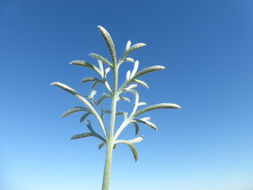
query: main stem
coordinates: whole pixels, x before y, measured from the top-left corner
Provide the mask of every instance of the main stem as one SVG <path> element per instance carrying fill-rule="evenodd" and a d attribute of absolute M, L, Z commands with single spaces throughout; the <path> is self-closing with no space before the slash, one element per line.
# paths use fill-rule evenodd
<path fill-rule="evenodd" d="M 117 95 L 118 81 L 118 64 L 114 64 L 113 70 L 114 78 L 114 85 L 112 97 L 111 112 L 110 128 L 109 131 L 107 142 L 106 158 L 105 161 L 104 172 L 103 179 L 102 190 L 109 190 L 109 186 L 110 174 L 111 169 L 112 155 L 114 143 L 114 130 L 116 113 L 116 109 L 118 94 Z"/>

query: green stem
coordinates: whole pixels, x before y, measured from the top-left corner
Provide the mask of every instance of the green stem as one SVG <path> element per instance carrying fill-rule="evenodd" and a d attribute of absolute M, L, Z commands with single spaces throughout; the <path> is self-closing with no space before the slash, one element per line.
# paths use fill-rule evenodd
<path fill-rule="evenodd" d="M 114 143 L 114 130 L 116 114 L 116 109 L 118 94 L 117 90 L 118 86 L 118 65 L 116 64 L 114 64 L 113 72 L 114 74 L 114 85 L 112 99 L 111 109 L 111 113 L 110 128 L 108 137 L 107 142 L 106 158 L 105 161 L 104 172 L 103 179 L 102 190 L 109 190 L 110 172 L 111 170 L 112 154 Z"/>

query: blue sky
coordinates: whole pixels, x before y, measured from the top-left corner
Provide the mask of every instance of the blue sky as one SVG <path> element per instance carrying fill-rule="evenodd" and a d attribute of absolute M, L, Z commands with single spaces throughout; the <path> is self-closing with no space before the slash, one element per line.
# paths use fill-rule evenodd
<path fill-rule="evenodd" d="M 249 190 L 253 188 L 253 127 L 252 109 L 253 105 L 253 77 L 252 73 L 253 49 L 253 3 L 249 0 L 219 0 L 137 1 L 96 0 L 90 1 L 76 1 L 0 0 L 0 106 L 0 189 L 9 190 L 67 190 L 100 189 L 102 178 L 105 150 L 97 150 L 98 141 L 94 139 L 69 140 L 71 136 L 86 131 L 85 127 L 79 123 L 79 113 L 61 120 L 60 115 L 69 108 L 81 104 L 72 96 L 48 84 L 55 81 L 66 83 L 84 94 L 88 93 L 89 85 L 80 83 L 80 78 L 94 74 L 88 70 L 70 65 L 67 62 L 76 59 L 83 59 L 95 63 L 88 55 L 91 51 L 109 57 L 105 44 L 96 26 L 101 24 L 112 34 L 119 55 L 123 50 L 126 42 L 130 39 L 133 43 L 144 42 L 147 46 L 133 53 L 132 56 L 140 61 L 140 68 L 160 64 L 166 66 L 166 70 L 152 73 L 142 78 L 150 84 L 150 89 L 139 88 L 142 100 L 150 104 L 165 102 L 177 103 L 182 106 L 182 110 L 161 110 L 150 113 L 152 120 L 160 129 L 156 133 L 143 125 L 140 133 L 145 135 L 144 141 L 136 146 L 139 151 L 139 161 L 135 163 L 128 148 L 123 145 L 118 147 L 114 152 L 111 183 L 111 190 L 143 189 L 148 190 L 158 189 L 163 190 Z M 121 72 L 123 79 L 127 70 L 131 68 L 131 64 L 126 63 Z M 127 129 L 125 137 L 133 137 L 134 133 L 132 129 Z M 123 103 L 120 108 L 130 108 Z"/>

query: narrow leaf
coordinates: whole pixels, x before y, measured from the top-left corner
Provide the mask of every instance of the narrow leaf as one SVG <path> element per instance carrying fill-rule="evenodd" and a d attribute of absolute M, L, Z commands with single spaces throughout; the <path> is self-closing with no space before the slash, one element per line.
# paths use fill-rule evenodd
<path fill-rule="evenodd" d="M 104 93 L 102 97 L 96 102 L 96 105 L 98 105 L 104 100 L 107 98 L 110 98 L 110 95 Z"/>
<path fill-rule="evenodd" d="M 132 78 L 136 73 L 138 69 L 139 65 L 139 61 L 137 59 L 134 63 L 134 65 L 133 69 L 129 78 Z"/>
<path fill-rule="evenodd" d="M 119 96 L 118 99 L 121 100 L 125 101 L 130 103 L 131 102 L 129 98 L 123 96 Z"/>
<path fill-rule="evenodd" d="M 136 85 L 138 84 L 133 84 L 129 85 L 126 89 L 125 87 L 125 90 L 128 91 L 138 86 Z"/>
<path fill-rule="evenodd" d="M 102 78 L 104 78 L 104 70 L 102 61 L 98 60 L 99 68 Z"/>
<path fill-rule="evenodd" d="M 92 90 L 88 97 L 89 99 L 93 99 L 97 92 L 94 90 Z"/>
<path fill-rule="evenodd" d="M 107 142 L 103 142 L 98 145 L 98 149 L 101 149 L 106 143 Z"/>
<path fill-rule="evenodd" d="M 80 134 L 72 136 L 71 140 L 73 140 L 87 137 L 93 136 L 92 133 L 84 133 Z"/>
<path fill-rule="evenodd" d="M 110 52 L 112 59 L 112 60 L 115 65 L 117 61 L 116 57 L 116 53 L 114 43 L 110 35 L 107 31 L 106 29 L 101 26 L 98 26 L 99 29 L 104 39 L 105 40 Z"/>
<path fill-rule="evenodd" d="M 146 46 L 146 44 L 142 43 L 138 43 L 136 44 L 135 44 L 126 50 L 121 57 L 121 60 L 124 60 L 129 53 L 139 48 Z"/>
<path fill-rule="evenodd" d="M 138 159 L 138 153 L 135 147 L 133 147 L 135 146 L 131 144 L 127 144 L 131 150 L 135 160 L 136 162 Z"/>
<path fill-rule="evenodd" d="M 129 62 L 134 63 L 134 59 L 129 57 L 124 59 L 125 62 Z"/>
<path fill-rule="evenodd" d="M 129 42 L 128 40 L 125 48 L 126 52 L 130 47 L 131 45 L 131 41 L 129 39 Z"/>
<path fill-rule="evenodd" d="M 139 72 L 135 74 L 134 78 L 137 78 L 141 76 L 150 72 L 161 70 L 165 69 L 165 67 L 164 66 L 156 65 L 158 66 L 154 66 L 148 67 Z"/>
<path fill-rule="evenodd" d="M 146 107 L 139 111 L 134 114 L 134 116 L 137 116 L 141 114 L 152 110 L 159 109 L 176 109 L 181 108 L 179 105 L 171 103 L 159 103 L 161 104 L 157 104 Z"/>
<path fill-rule="evenodd" d="M 117 140 L 116 143 L 122 143 L 129 144 L 138 143 L 142 141 L 143 141 L 144 137 L 145 136 L 141 136 L 133 139 L 127 140 Z"/>
<path fill-rule="evenodd" d="M 153 129 L 157 131 L 158 129 L 156 126 L 156 125 L 149 121 L 144 119 L 135 119 L 135 121 L 141 123 L 145 124 Z"/>
<path fill-rule="evenodd" d="M 77 112 L 82 111 L 90 112 L 90 110 L 86 108 L 82 107 L 75 107 L 71 109 L 70 109 L 62 114 L 61 117 L 63 118 L 68 116 L 72 114 Z"/>
<path fill-rule="evenodd" d="M 88 77 L 83 79 L 82 78 L 81 82 L 84 83 L 93 81 L 102 83 L 102 81 L 96 78 L 92 77 Z"/>
<path fill-rule="evenodd" d="M 129 69 L 126 74 L 126 80 L 129 80 L 131 73 Z"/>
<path fill-rule="evenodd" d="M 139 132 L 139 125 L 135 122 L 133 122 L 133 124 L 135 128 L 135 134 L 137 135 Z"/>
<path fill-rule="evenodd" d="M 113 66 L 111 62 L 102 56 L 98 54 L 94 53 L 90 53 L 89 56 L 90 56 L 105 63 L 106 64 L 110 67 L 112 67 Z"/>
<path fill-rule="evenodd" d="M 102 74 L 101 75 L 100 71 L 96 66 L 85 61 L 79 60 L 76 60 L 72 61 L 68 64 L 71 64 L 85 67 L 89 68 L 95 71 L 101 76 Z"/>
<path fill-rule="evenodd" d="M 148 84 L 146 82 L 136 79 L 134 79 L 134 83 L 135 82 L 138 84 L 142 85 L 144 87 L 149 88 Z"/>
<path fill-rule="evenodd" d="M 84 121 L 91 113 L 87 113 L 83 115 L 80 119 L 80 123 Z"/>
<path fill-rule="evenodd" d="M 76 95 L 77 93 L 75 90 L 68 86 L 62 83 L 58 82 L 54 82 L 52 83 L 51 84 L 51 85 L 59 87 L 68 92 L 72 94 L 72 95 Z"/>

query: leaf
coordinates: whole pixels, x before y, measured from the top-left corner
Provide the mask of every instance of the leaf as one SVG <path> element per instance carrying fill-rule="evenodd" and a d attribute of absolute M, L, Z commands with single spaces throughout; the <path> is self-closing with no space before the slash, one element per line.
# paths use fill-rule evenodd
<path fill-rule="evenodd" d="M 91 133 L 95 133 L 95 131 L 93 129 L 89 120 L 87 120 L 85 124 L 86 124 L 87 128 L 89 129 Z"/>
<path fill-rule="evenodd" d="M 152 110 L 159 109 L 176 109 L 181 108 L 179 105 L 171 103 L 159 103 L 161 104 L 157 104 L 146 107 L 139 111 L 134 114 L 134 116 L 137 116 L 141 114 Z"/>
<path fill-rule="evenodd" d="M 99 68 L 100 72 L 102 76 L 103 79 L 104 77 L 104 70 L 102 61 L 98 60 Z"/>
<path fill-rule="evenodd" d="M 136 79 L 134 79 L 134 83 L 135 81 L 136 83 L 141 85 L 147 88 L 149 88 L 148 84 L 146 82 Z"/>
<path fill-rule="evenodd" d="M 107 142 L 103 142 L 98 145 L 98 149 L 101 149 L 106 143 Z"/>
<path fill-rule="evenodd" d="M 126 74 L 126 80 L 129 80 L 131 72 L 130 71 L 129 69 Z"/>
<path fill-rule="evenodd" d="M 146 44 L 142 43 L 138 43 L 136 44 L 135 44 L 126 50 L 121 57 L 121 60 L 124 60 L 129 53 L 139 48 L 146 46 Z"/>
<path fill-rule="evenodd" d="M 165 67 L 164 66 L 156 65 L 158 66 L 154 66 L 148 67 L 137 73 L 135 75 L 133 78 L 137 78 L 141 76 L 150 72 L 161 70 L 165 69 Z"/>
<path fill-rule="evenodd" d="M 106 29 L 101 26 L 98 26 L 99 29 L 104 39 L 105 40 L 110 52 L 112 59 L 112 60 L 115 65 L 117 61 L 116 57 L 116 53 L 114 43 L 110 35 L 107 31 Z"/>
<path fill-rule="evenodd" d="M 135 147 L 133 147 L 135 146 L 131 144 L 127 144 L 131 150 L 135 160 L 136 162 L 138 159 L 138 153 Z"/>
<path fill-rule="evenodd" d="M 77 93 L 75 90 L 68 86 L 62 83 L 58 82 L 54 82 L 52 83 L 51 84 L 51 85 L 59 87 L 68 92 L 72 94 L 72 95 L 76 95 Z"/>
<path fill-rule="evenodd" d="M 145 136 L 141 136 L 133 139 L 127 140 L 117 140 L 116 143 L 120 143 L 129 144 L 138 143 L 142 141 L 143 141 L 144 137 Z"/>
<path fill-rule="evenodd" d="M 138 86 L 136 85 L 138 84 L 132 84 L 130 85 L 126 88 L 124 89 L 127 91 L 129 91 Z"/>
<path fill-rule="evenodd" d="M 135 134 L 137 135 L 139 132 L 139 125 L 135 122 L 133 122 L 133 124 L 135 128 Z"/>
<path fill-rule="evenodd" d="M 91 89 L 94 89 L 97 84 L 100 82 L 96 81 L 91 85 Z"/>
<path fill-rule="evenodd" d="M 94 53 L 90 53 L 89 56 L 90 56 L 105 63 L 106 64 L 110 67 L 113 67 L 113 64 L 108 60 L 102 56 L 98 54 Z"/>
<path fill-rule="evenodd" d="M 94 90 L 92 90 L 88 97 L 89 99 L 93 99 L 97 92 Z"/>
<path fill-rule="evenodd" d="M 134 63 L 134 59 L 129 57 L 124 59 L 125 62 L 129 62 Z"/>
<path fill-rule="evenodd" d="M 128 40 L 125 48 L 126 52 L 130 47 L 131 45 L 131 41 L 129 39 L 129 42 Z"/>
<path fill-rule="evenodd" d="M 84 133 L 80 134 L 72 136 L 71 140 L 73 140 L 87 137 L 93 136 L 92 133 Z"/>
<path fill-rule="evenodd" d="M 134 65 L 133 69 L 129 78 L 132 78 L 136 73 L 138 69 L 139 65 L 139 61 L 137 59 L 134 63 Z"/>
<path fill-rule="evenodd" d="M 121 100 L 125 101 L 130 103 L 131 102 L 129 98 L 123 96 L 119 96 L 118 99 Z"/>
<path fill-rule="evenodd" d="M 72 114 L 77 112 L 82 111 L 90 112 L 90 110 L 86 108 L 82 107 L 75 107 L 71 109 L 70 109 L 62 114 L 61 117 L 63 118 L 68 116 Z"/>
<path fill-rule="evenodd" d="M 157 131 L 158 129 L 156 126 L 156 125 L 149 121 L 144 119 L 135 119 L 135 121 L 141 123 L 145 124 L 153 129 Z"/>
<path fill-rule="evenodd" d="M 107 98 L 110 98 L 111 96 L 107 94 L 104 93 L 102 97 L 96 102 L 96 105 L 98 105 L 104 100 Z"/>
<path fill-rule="evenodd" d="M 110 71 L 110 67 L 109 67 L 105 69 L 105 77 L 104 77 L 105 79 L 107 75 Z"/>
<path fill-rule="evenodd" d="M 88 77 L 83 79 L 82 78 L 81 82 L 84 83 L 93 81 L 102 83 L 102 81 L 96 78 L 92 77 Z"/>
<path fill-rule="evenodd" d="M 80 119 L 80 123 L 84 121 L 91 113 L 87 113 L 83 115 Z"/>
<path fill-rule="evenodd" d="M 145 102 L 140 102 L 139 101 L 138 106 L 143 106 L 148 104 Z"/>
<path fill-rule="evenodd" d="M 96 66 L 85 61 L 79 60 L 73 60 L 75 61 L 71 61 L 69 64 L 81 66 L 89 68 L 95 71 L 96 72 L 102 77 L 102 73 L 100 71 Z"/>

